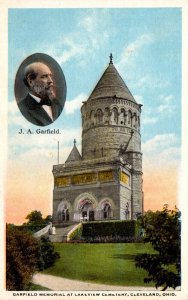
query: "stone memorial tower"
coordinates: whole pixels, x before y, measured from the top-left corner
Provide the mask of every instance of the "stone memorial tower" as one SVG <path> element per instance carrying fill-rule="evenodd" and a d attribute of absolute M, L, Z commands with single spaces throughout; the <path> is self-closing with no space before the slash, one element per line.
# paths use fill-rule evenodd
<path fill-rule="evenodd" d="M 138 215 L 143 213 L 142 171 L 142 159 L 141 146 L 140 123 L 141 105 L 137 103 L 113 64 L 112 55 L 110 55 L 110 61 L 108 66 L 89 97 L 83 104 L 81 109 L 82 119 L 82 155 L 78 152 L 75 139 L 73 148 L 64 164 L 54 165 L 53 168 L 54 181 L 53 204 L 53 220 L 60 223 L 65 221 L 78 222 L 83 219 L 88 220 L 100 220 L 115 219 L 119 220 L 130 219 L 136 219 Z"/>

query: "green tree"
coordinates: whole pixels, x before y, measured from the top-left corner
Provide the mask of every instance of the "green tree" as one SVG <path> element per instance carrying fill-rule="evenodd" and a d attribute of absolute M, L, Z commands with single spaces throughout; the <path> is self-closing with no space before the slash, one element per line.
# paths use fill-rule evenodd
<path fill-rule="evenodd" d="M 25 219 L 28 220 L 27 223 L 22 224 L 25 225 L 44 225 L 50 223 L 48 222 L 52 222 L 52 217 L 51 215 L 47 215 L 44 219 L 42 216 L 42 213 L 39 211 L 35 210 L 33 211 L 32 211 L 27 215 Z"/>
<path fill-rule="evenodd" d="M 43 218 L 42 217 L 42 213 L 39 211 L 36 210 L 31 212 L 26 216 L 27 221 L 28 220 L 27 224 L 32 225 L 39 224 L 43 224 L 44 222 Z"/>
<path fill-rule="evenodd" d="M 30 233 L 20 230 L 14 226 L 7 225 L 6 238 L 6 286 L 7 290 L 24 290 L 29 284 L 34 273 L 38 268 L 39 261 L 40 255 L 40 248 L 38 242 Z"/>
<path fill-rule="evenodd" d="M 42 270 L 47 268 L 53 265 L 56 261 L 56 260 L 60 258 L 60 256 L 58 252 L 55 252 L 54 246 L 52 242 L 50 242 L 49 238 L 45 237 L 42 237 L 39 242 L 40 247 L 40 251 L 41 255 L 40 256 L 39 269 Z"/>
<path fill-rule="evenodd" d="M 169 210 L 167 205 L 165 205 L 162 211 L 153 212 L 149 210 L 144 216 L 140 217 L 139 221 L 141 225 L 145 232 L 144 242 L 150 242 L 157 254 L 141 254 L 136 256 L 136 266 L 143 268 L 148 272 L 148 277 L 145 278 L 144 281 L 146 283 L 153 281 L 156 287 L 163 287 L 163 291 L 169 287 L 175 288 L 181 284 L 181 275 L 180 252 L 181 234 L 180 213 L 177 209 L 173 210 Z"/>
<path fill-rule="evenodd" d="M 51 215 L 47 215 L 44 219 L 45 222 L 47 223 L 52 222 L 52 216 Z"/>

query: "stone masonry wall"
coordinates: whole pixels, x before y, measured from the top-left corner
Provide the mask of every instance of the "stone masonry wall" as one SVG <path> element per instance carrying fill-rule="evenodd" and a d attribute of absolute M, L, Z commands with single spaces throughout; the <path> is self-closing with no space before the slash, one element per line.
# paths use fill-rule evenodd
<path fill-rule="evenodd" d="M 73 187 L 71 187 L 71 189 L 62 188 L 54 189 L 54 193 L 53 198 L 54 198 L 53 205 L 53 213 L 54 211 L 53 220 L 58 223 L 58 207 L 62 201 L 63 202 L 66 203 L 68 207 L 69 211 L 70 221 L 74 221 L 74 214 L 76 211 L 76 204 L 75 200 L 81 195 L 85 196 L 87 198 L 95 199 L 94 201 L 95 215 L 95 219 L 99 219 L 97 218 L 99 217 L 96 211 L 100 209 L 99 205 L 102 200 L 109 199 L 112 203 L 113 215 L 113 219 L 118 219 L 120 218 L 119 211 L 119 204 L 120 206 L 119 199 L 120 195 L 119 194 L 119 184 L 117 183 L 104 183 L 106 184 L 94 185 L 85 185 Z"/>
<path fill-rule="evenodd" d="M 141 106 L 128 100 L 123 99 L 111 98 L 107 98 L 101 99 L 91 99 L 84 104 L 81 109 L 82 115 L 82 155 L 83 159 L 90 159 L 103 156 L 113 156 L 118 155 L 118 151 L 121 144 L 126 144 L 131 136 L 131 131 L 133 131 L 133 136 L 131 142 L 129 146 L 129 150 L 140 151 L 141 147 L 140 134 L 140 120 Z"/>

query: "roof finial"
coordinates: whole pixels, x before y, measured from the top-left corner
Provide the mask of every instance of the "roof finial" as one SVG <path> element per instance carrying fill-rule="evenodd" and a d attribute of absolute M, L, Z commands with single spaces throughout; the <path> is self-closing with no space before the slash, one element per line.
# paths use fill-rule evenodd
<path fill-rule="evenodd" d="M 74 139 L 74 146 L 76 146 L 76 139 Z"/>
<path fill-rule="evenodd" d="M 109 64 L 113 64 L 113 56 L 111 52 L 109 57 L 110 59 L 110 60 Z"/>

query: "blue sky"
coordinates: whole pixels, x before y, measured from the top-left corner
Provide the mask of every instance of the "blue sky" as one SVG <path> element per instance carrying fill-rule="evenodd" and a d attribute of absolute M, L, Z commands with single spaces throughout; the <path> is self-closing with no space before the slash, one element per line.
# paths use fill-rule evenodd
<path fill-rule="evenodd" d="M 13 90 L 15 74 L 20 64 L 28 55 L 38 52 L 49 54 L 57 60 L 63 69 L 67 83 L 67 102 L 72 101 L 79 96 L 85 100 L 90 93 L 109 62 L 109 53 L 113 53 L 115 65 L 138 102 L 143 102 L 143 142 L 157 133 L 172 133 L 180 134 L 181 79 L 181 9 L 162 9 L 158 8 L 154 9 L 9 9 L 9 98 L 12 102 L 14 98 Z M 75 126 L 80 126 L 80 116 L 79 111 L 75 109 L 74 113 L 63 113 L 62 119 L 56 122 L 57 128 L 61 124 L 66 127 L 68 121 L 74 122 Z"/>
<path fill-rule="evenodd" d="M 109 62 L 109 55 L 112 51 L 114 64 L 138 103 L 143 103 L 143 108 L 141 120 L 142 148 L 144 155 L 144 169 L 148 166 L 157 168 L 161 164 L 177 166 L 180 160 L 181 110 L 181 8 L 150 8 L 84 9 L 9 9 L 9 106 L 9 158 L 11 168 L 15 170 L 25 166 L 32 156 L 32 165 L 39 165 L 37 170 L 45 166 L 47 173 L 57 161 L 57 141 L 60 141 L 60 162 L 65 161 L 73 145 L 73 139 L 76 138 L 79 151 L 81 143 L 81 116 L 80 111 L 81 103 L 87 99 Z M 38 52 L 48 54 L 54 58 L 62 68 L 67 82 L 67 99 L 63 112 L 57 121 L 44 128 L 62 128 L 62 136 L 42 135 L 22 136 L 17 133 L 21 129 L 36 129 L 37 127 L 27 122 L 22 116 L 17 107 L 14 95 L 14 82 L 16 73 L 23 60 L 28 56 Z M 42 154 L 42 160 L 37 159 Z"/>

